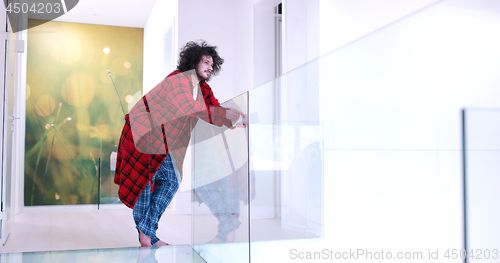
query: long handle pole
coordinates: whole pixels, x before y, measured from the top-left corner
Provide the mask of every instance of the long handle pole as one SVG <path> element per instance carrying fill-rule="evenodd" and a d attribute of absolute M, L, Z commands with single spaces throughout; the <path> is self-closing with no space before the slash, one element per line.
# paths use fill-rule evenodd
<path fill-rule="evenodd" d="M 110 78 L 116 94 L 122 110 L 123 115 L 125 116 L 125 111 L 119 96 L 117 89 L 113 80 L 112 77 L 111 73 L 107 67 L 106 69 Z"/>

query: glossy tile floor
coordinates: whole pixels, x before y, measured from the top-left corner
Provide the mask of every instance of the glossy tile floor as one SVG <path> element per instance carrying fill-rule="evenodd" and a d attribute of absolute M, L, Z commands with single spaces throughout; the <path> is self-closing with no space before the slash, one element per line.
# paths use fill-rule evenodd
<path fill-rule="evenodd" d="M 159 222 L 158 236 L 167 242 L 174 245 L 154 248 L 140 248 L 133 222 L 131 209 L 115 209 L 113 210 L 97 210 L 88 212 L 56 213 L 30 213 L 17 215 L 11 227 L 11 232 L 7 241 L 0 250 L 0 263 L 21 262 L 25 263 L 62 262 L 139 262 L 147 263 L 162 262 L 191 262 L 195 263 L 206 262 L 195 253 L 189 244 L 191 239 L 191 215 L 173 215 L 169 208 Z"/>
<path fill-rule="evenodd" d="M 192 236 L 192 215 L 174 215 L 169 207 L 159 222 L 158 237 L 173 245 L 154 249 L 140 248 L 132 216 L 132 209 L 98 210 L 82 212 L 46 212 L 28 213 L 17 215 L 12 224 L 10 234 L 4 246 L 0 248 L 0 262 L 129 262 L 204 262 L 202 256 L 208 262 L 232 262 L 232 259 L 248 259 L 249 255 L 248 230 L 248 221 L 243 220 L 236 234 L 236 243 L 195 245 L 195 249 L 200 252 L 202 257 L 193 252 L 191 246 L 192 238 L 202 243 L 209 242 L 217 233 L 217 221 L 212 214 L 197 214 L 195 221 L 197 232 Z M 304 235 L 281 227 L 281 220 L 277 218 L 252 220 L 252 239 L 257 246 L 258 241 L 304 238 Z"/>
<path fill-rule="evenodd" d="M 0 253 L 25 252 L 52 251 L 86 249 L 119 248 L 138 247 L 139 243 L 130 208 L 113 210 L 98 210 L 87 212 L 59 213 L 44 213 L 22 214 L 16 216 L 12 224 L 10 234 L 4 246 L 0 249 Z M 168 243 L 178 245 L 191 243 L 191 215 L 173 215 L 169 208 L 160 220 L 157 235 Z"/>
<path fill-rule="evenodd" d="M 139 246 L 137 235 L 132 217 L 132 209 L 98 210 L 87 212 L 57 213 L 44 213 L 22 214 L 16 216 L 6 243 L 0 249 L 0 253 L 50 251 L 85 249 L 120 248 Z M 192 234 L 192 220 L 191 215 L 174 215 L 171 210 L 167 209 L 160 221 L 157 234 L 160 238 L 168 243 L 176 245 L 185 244 L 191 244 Z M 252 220 L 252 225 L 255 230 L 252 233 L 252 241 L 259 241 L 303 238 L 305 235 L 280 227 L 280 218 Z M 197 243 L 205 243 L 212 239 L 217 233 L 217 221 L 212 214 L 197 215 L 195 239 Z M 236 233 L 236 242 L 243 242 L 248 241 L 248 221 L 242 220 L 243 222 Z"/>
<path fill-rule="evenodd" d="M 174 246 L 168 246 L 148 248 L 142 248 L 138 247 L 126 248 L 102 249 L 62 251 L 38 252 L 13 253 L 0 254 L 0 262 L 5 263 L 68 263 L 91 262 L 98 263 L 103 262 L 107 263 L 118 262 L 157 263 L 155 262 L 176 263 L 206 263 L 197 253 L 193 251 L 190 245 L 176 245 Z"/>

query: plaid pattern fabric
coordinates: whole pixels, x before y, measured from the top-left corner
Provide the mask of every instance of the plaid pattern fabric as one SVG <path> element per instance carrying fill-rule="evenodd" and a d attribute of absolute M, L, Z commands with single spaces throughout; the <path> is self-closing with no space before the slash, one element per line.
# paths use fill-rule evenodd
<path fill-rule="evenodd" d="M 126 206 L 133 208 L 138 196 L 154 175 L 168 152 L 178 165 L 177 169 L 182 172 L 182 166 L 192 130 L 199 118 L 218 126 L 231 127 L 231 121 L 225 118 L 226 109 L 220 106 L 209 85 L 203 81 L 199 83 L 200 91 L 196 100 L 193 99 L 192 91 L 194 86 L 188 76 L 194 72 L 186 72 L 174 71 L 140 100 L 125 117 L 125 124 L 119 141 L 114 182 L 120 186 L 118 195 L 120 199 Z"/>
<path fill-rule="evenodd" d="M 230 190 L 238 193 L 240 198 L 243 202 L 246 205 L 254 199 L 256 194 L 255 181 L 255 171 L 251 170 L 248 176 L 247 168 L 248 162 L 247 162 L 234 172 L 227 176 L 230 178 L 229 186 Z M 200 204 L 204 202 L 197 194 L 196 191 L 195 198 Z M 219 180 L 213 183 L 218 187 Z M 248 183 L 250 181 L 250 188 L 249 190 Z M 247 191 L 250 190 L 250 192 Z"/>
<path fill-rule="evenodd" d="M 138 229 L 151 238 L 151 243 L 152 245 L 160 240 L 156 235 L 156 231 L 158 227 L 158 223 L 162 215 L 173 198 L 178 189 L 181 175 L 176 172 L 169 154 L 166 157 L 156 172 L 152 180 L 155 185 L 154 191 L 152 193 L 150 184 L 148 183 L 139 196 L 133 210 L 133 215 L 137 230 Z"/>
<path fill-rule="evenodd" d="M 250 170 L 250 174 L 248 174 L 248 162 L 233 173 L 229 175 L 230 181 L 229 187 L 232 189 L 236 188 L 240 195 L 241 201 L 242 199 L 245 205 L 246 205 L 255 198 L 256 191 L 255 186 L 255 174 L 254 170 Z M 248 184 L 250 181 L 250 190 Z"/>
<path fill-rule="evenodd" d="M 240 210 L 240 201 L 238 189 L 229 187 L 230 180 L 229 176 L 224 178 L 216 182 L 201 186 L 195 189 L 195 191 L 198 196 L 207 206 L 218 221 L 218 233 L 215 237 L 225 242 L 227 234 L 238 228 L 241 223 L 238 219 Z"/>

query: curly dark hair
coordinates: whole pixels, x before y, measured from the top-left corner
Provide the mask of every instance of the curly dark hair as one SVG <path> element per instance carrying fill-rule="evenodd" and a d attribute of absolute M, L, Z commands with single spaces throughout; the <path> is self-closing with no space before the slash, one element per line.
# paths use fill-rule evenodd
<path fill-rule="evenodd" d="M 201 59 L 201 56 L 204 55 L 211 56 L 213 60 L 213 66 L 212 75 L 217 75 L 220 70 L 223 63 L 224 63 L 224 59 L 218 55 L 216 46 L 209 46 L 206 42 L 202 40 L 199 44 L 193 41 L 188 42 L 181 50 L 177 67 L 177 71 L 178 70 L 182 72 L 194 69 Z"/>

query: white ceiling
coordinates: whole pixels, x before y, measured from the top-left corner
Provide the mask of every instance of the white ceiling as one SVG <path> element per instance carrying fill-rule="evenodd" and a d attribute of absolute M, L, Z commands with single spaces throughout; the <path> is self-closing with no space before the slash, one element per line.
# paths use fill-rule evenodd
<path fill-rule="evenodd" d="M 76 6 L 65 14 L 53 21 L 79 23 L 103 25 L 141 28 L 145 27 L 147 20 L 156 0 L 80 0 Z M 38 17 L 38 19 L 43 19 L 42 17 Z M 29 17 L 36 19 L 36 17 Z"/>

